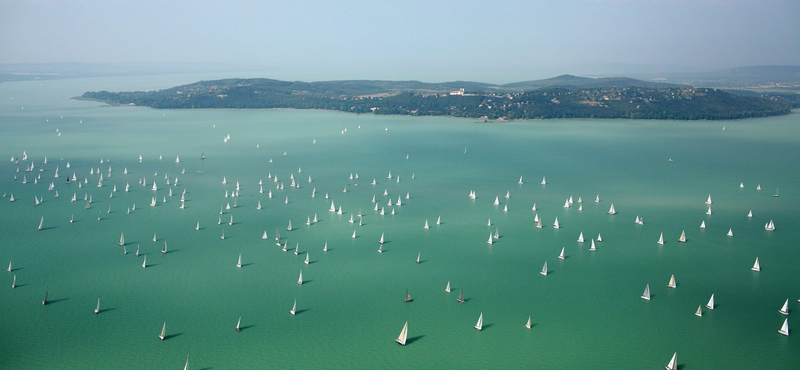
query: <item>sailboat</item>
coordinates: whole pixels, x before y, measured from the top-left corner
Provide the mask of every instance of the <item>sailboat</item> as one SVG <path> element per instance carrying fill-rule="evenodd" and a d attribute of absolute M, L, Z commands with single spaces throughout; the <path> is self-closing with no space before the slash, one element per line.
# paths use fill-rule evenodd
<path fill-rule="evenodd" d="M 547 268 L 547 261 L 545 261 L 542 270 L 540 272 L 541 275 L 546 276 L 547 276 L 548 271 Z"/>
<path fill-rule="evenodd" d="M 38 226 L 37 230 L 41 231 L 43 227 L 43 215 L 40 220 L 40 222 Z"/>
<path fill-rule="evenodd" d="M 615 215 L 616 213 L 613 203 L 612 203 L 610 208 L 608 212 L 606 212 L 610 215 Z"/>
<path fill-rule="evenodd" d="M 12 264 L 10 260 L 7 270 L 8 272 L 12 272 L 13 271 L 12 266 Z"/>
<path fill-rule="evenodd" d="M 463 291 L 461 288 L 459 291 L 459 295 L 457 299 L 457 302 L 462 303 L 462 304 L 465 303 L 463 292 Z"/>
<path fill-rule="evenodd" d="M 565 258 L 565 249 L 563 246 L 562 249 L 558 257 L 560 259 L 564 260 Z"/>
<path fill-rule="evenodd" d="M 784 322 L 778 332 L 781 334 L 788 336 L 789 336 L 788 319 L 787 317 Z"/>
<path fill-rule="evenodd" d="M 556 216 L 553 226 L 554 229 L 559 229 L 560 227 L 558 220 L 558 219 Z"/>
<path fill-rule="evenodd" d="M 483 326 L 483 317 L 482 313 L 481 313 L 477 322 L 475 326 L 474 326 L 476 330 L 481 331 Z"/>
<path fill-rule="evenodd" d="M 238 332 L 240 332 L 241 328 L 240 326 L 241 322 L 241 315 L 238 319 L 235 329 Z"/>
<path fill-rule="evenodd" d="M 401 332 L 396 340 L 397 343 L 401 345 L 406 345 L 408 333 L 408 322 L 405 322 L 405 323 L 401 331 Z"/>
<path fill-rule="evenodd" d="M 522 185 L 524 183 L 523 180 L 523 176 L 520 176 L 520 178 L 518 182 L 519 185 Z"/>
<path fill-rule="evenodd" d="M 788 315 L 789 314 L 788 305 L 788 300 L 787 298 L 785 302 L 779 311 L 780 313 L 784 315 Z"/>
<path fill-rule="evenodd" d="M 657 244 L 662 245 L 664 244 L 663 231 L 660 235 L 659 240 L 658 238 Z"/>
<path fill-rule="evenodd" d="M 775 197 L 779 197 L 779 192 L 777 187 L 776 190 L 776 191 L 774 195 L 772 196 Z"/>
<path fill-rule="evenodd" d="M 668 364 L 665 367 L 666 370 L 676 370 L 678 369 L 677 362 L 677 352 L 675 352 L 672 357 Z"/>
<path fill-rule="evenodd" d="M 164 243 L 163 247 L 161 251 L 162 254 L 167 254 L 167 243 L 165 240 Z"/>
<path fill-rule="evenodd" d="M 146 254 L 144 254 L 142 266 L 144 268 L 146 268 Z M 138 249 L 137 250 L 138 252 Z"/>
<path fill-rule="evenodd" d="M 13 290 L 16 286 L 16 275 L 14 275 L 13 278 L 12 282 L 12 286 L 11 286 Z"/>
<path fill-rule="evenodd" d="M 303 283 L 303 278 L 302 271 L 301 269 L 297 283 L 298 285 L 302 285 Z"/>
<path fill-rule="evenodd" d="M 410 302 L 414 300 L 411 298 L 409 290 L 407 288 L 405 298 L 404 297 L 404 302 Z"/>
<path fill-rule="evenodd" d="M 752 271 L 759 272 L 760 270 L 760 265 L 758 257 L 757 257 L 754 264 L 751 268 Z"/>
<path fill-rule="evenodd" d="M 714 308 L 714 295 L 713 293 L 709 300 L 707 304 L 706 303 L 706 308 L 713 310 Z"/>
<path fill-rule="evenodd" d="M 679 242 L 684 243 L 686 242 L 686 238 L 685 231 L 682 231 L 682 232 L 678 240 Z"/>
<path fill-rule="evenodd" d="M 699 305 L 695 313 L 696 316 L 701 317 L 702 317 L 702 305 Z"/>
<path fill-rule="evenodd" d="M 768 231 L 773 231 L 775 230 L 775 226 L 773 220 L 770 220 L 765 226 L 765 230 Z"/>
<path fill-rule="evenodd" d="M 98 314 L 100 311 L 100 299 L 98 298 L 96 307 L 94 311 L 95 314 Z"/>
<path fill-rule="evenodd" d="M 727 236 L 732 237 L 733 235 L 732 228 L 730 228 L 727 234 Z"/>
<path fill-rule="evenodd" d="M 165 341 L 166 334 L 165 336 L 166 322 L 164 322 L 161 332 L 158 337 L 163 341 L 164 339 Z"/>
<path fill-rule="evenodd" d="M 418 264 L 420 264 L 421 260 L 421 252 L 418 252 L 418 256 L 415 262 Z"/>
<path fill-rule="evenodd" d="M 492 243 L 493 245 L 493 236 L 491 232 L 490 231 L 489 239 L 488 237 L 487 243 L 491 245 Z"/>
<path fill-rule="evenodd" d="M 712 200 L 710 194 L 709 195 L 705 203 L 705 204 L 710 205 L 712 204 Z"/>
<path fill-rule="evenodd" d="M 299 243 L 296 243 L 296 247 L 293 253 L 296 255 L 299 255 Z"/>
<path fill-rule="evenodd" d="M 423 228 L 425 229 L 429 229 L 429 226 L 428 221 L 426 218 Z"/>
<path fill-rule="evenodd" d="M 546 185 L 546 179 L 544 176 L 541 182 L 541 185 Z"/>
<path fill-rule="evenodd" d="M 436 225 L 440 225 L 441 223 L 441 216 L 438 216 L 436 223 Z"/>
<path fill-rule="evenodd" d="M 451 288 L 450 281 L 448 281 L 445 289 L 445 292 L 451 292 Z"/>
<path fill-rule="evenodd" d="M 676 282 L 674 274 L 672 274 L 668 284 L 669 289 L 670 288 L 676 288 Z"/>
<path fill-rule="evenodd" d="M 531 329 L 532 326 L 531 321 L 531 316 L 529 316 L 529 317 L 525 325 L 525 326 L 527 329 Z"/>
<path fill-rule="evenodd" d="M 650 295 L 650 291 L 649 284 L 647 284 L 645 289 L 641 297 L 641 298 L 649 301 L 651 299 Z"/>
<path fill-rule="evenodd" d="M 591 245 L 589 249 L 589 251 L 596 251 L 597 249 L 595 244 L 595 240 L 593 238 L 591 241 Z"/>
<path fill-rule="evenodd" d="M 602 237 L 600 233 L 598 233 L 598 237 L 596 239 L 597 242 L 601 242 L 603 241 Z"/>
<path fill-rule="evenodd" d="M 289 220 L 287 228 L 287 231 L 292 231 L 292 225 L 291 220 Z"/>
<path fill-rule="evenodd" d="M 42 301 L 42 305 L 46 305 L 48 303 L 47 298 L 48 300 L 49 286 L 47 286 L 46 289 L 46 291 L 44 299 Z"/>
<path fill-rule="evenodd" d="M 582 243 L 584 242 L 584 237 L 582 232 L 580 232 L 580 234 L 577 240 L 577 242 Z"/>
<path fill-rule="evenodd" d="M 754 217 L 753 216 L 752 210 L 751 209 L 748 213 L 747 217 L 750 218 Z"/>
<path fill-rule="evenodd" d="M 296 315 L 296 307 L 297 299 L 295 298 L 293 306 L 291 310 L 290 309 L 290 314 L 292 315 Z"/>
<path fill-rule="evenodd" d="M 705 221 L 704 220 L 702 221 L 701 222 L 700 228 L 702 229 L 705 229 L 706 227 Z"/>
<path fill-rule="evenodd" d="M 309 265 L 310 263 L 310 257 L 308 252 L 306 252 L 306 258 L 305 256 L 304 264 Z"/>
<path fill-rule="evenodd" d="M 238 261 L 236 265 L 237 268 L 241 268 L 242 266 L 242 259 L 241 254 L 240 252 L 238 259 Z"/>

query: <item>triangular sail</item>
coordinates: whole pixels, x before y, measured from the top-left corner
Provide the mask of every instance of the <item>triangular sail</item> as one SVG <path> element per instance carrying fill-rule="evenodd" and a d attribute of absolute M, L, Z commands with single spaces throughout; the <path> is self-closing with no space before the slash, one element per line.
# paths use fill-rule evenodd
<path fill-rule="evenodd" d="M 474 326 L 476 330 L 480 331 L 482 330 L 483 322 L 483 317 L 482 313 L 481 313 L 475 326 Z"/>
<path fill-rule="evenodd" d="M 665 367 L 666 370 L 677 370 L 677 352 L 675 352 L 672 357 L 668 364 Z"/>
<path fill-rule="evenodd" d="M 780 313 L 784 315 L 788 315 L 789 314 L 788 305 L 788 300 L 787 298 L 785 302 L 779 311 Z"/>
<path fill-rule="evenodd" d="M 713 293 L 709 300 L 706 306 L 707 309 L 713 310 L 714 308 L 714 295 Z"/>
<path fill-rule="evenodd" d="M 451 288 L 450 281 L 448 281 L 445 289 L 445 292 L 451 292 Z"/>
<path fill-rule="evenodd" d="M 663 231 L 660 235 L 660 236 L 657 242 L 659 245 L 663 245 L 664 244 Z"/>
<path fill-rule="evenodd" d="M 650 300 L 650 291 L 649 284 L 647 284 L 643 293 L 641 297 L 641 298 L 646 300 Z"/>
<path fill-rule="evenodd" d="M 159 338 L 162 340 L 164 340 L 166 336 L 165 337 L 165 332 L 166 324 L 165 321 L 162 327 L 161 334 L 160 332 Z"/>
<path fill-rule="evenodd" d="M 781 329 L 778 331 L 779 333 L 784 335 L 789 336 L 788 318 L 787 318 L 782 325 Z"/>
<path fill-rule="evenodd" d="M 668 284 L 668 287 L 672 288 L 676 288 L 676 283 L 674 274 L 672 274 Z"/>
<path fill-rule="evenodd" d="M 396 340 L 397 343 L 401 345 L 406 345 L 408 333 L 408 322 L 405 322 L 404 326 L 401 332 Z"/>
<path fill-rule="evenodd" d="M 527 329 L 531 329 L 532 325 L 531 322 L 531 318 L 529 315 L 529 317 L 525 325 L 525 326 Z"/>
<path fill-rule="evenodd" d="M 564 260 L 565 258 L 565 249 L 563 246 L 562 249 L 558 257 L 560 259 Z"/>
<path fill-rule="evenodd" d="M 540 273 L 541 275 L 546 276 L 548 272 L 547 266 L 547 262 L 545 261 L 542 269 Z"/>
<path fill-rule="evenodd" d="M 756 271 L 756 272 L 760 271 L 760 265 L 758 257 L 757 257 L 752 268 L 751 269 L 752 271 Z"/>

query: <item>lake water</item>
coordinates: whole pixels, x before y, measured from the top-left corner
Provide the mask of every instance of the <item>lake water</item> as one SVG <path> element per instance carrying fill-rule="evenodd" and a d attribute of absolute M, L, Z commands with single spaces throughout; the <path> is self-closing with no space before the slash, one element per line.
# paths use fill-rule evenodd
<path fill-rule="evenodd" d="M 777 311 L 788 297 L 790 328 L 798 327 L 800 258 L 797 207 L 800 202 L 800 114 L 764 119 L 705 122 L 605 120 L 556 120 L 485 124 L 463 119 L 360 115 L 321 111 L 277 110 L 162 110 L 111 106 L 69 99 L 88 90 L 133 90 L 163 88 L 204 78 L 186 75 L 17 82 L 0 84 L 0 214 L 0 263 L 12 262 L 13 272 L 3 272 L 0 300 L 0 369 L 182 369 L 188 353 L 191 369 L 342 369 L 421 368 L 662 369 L 676 351 L 681 369 L 800 368 L 800 342 L 777 332 L 786 317 Z M 393 341 L 408 320 L 408 345 L 400 346 Z M 716 308 L 693 315 L 715 293 Z M 289 247 L 285 253 L 275 243 L 276 230 Z M 589 251 L 590 240 L 600 235 L 597 251 Z M 653 299 L 639 298 L 648 283 Z M 378 253 L 380 234 L 385 234 L 384 253 Z M 483 312 L 483 331 L 472 328 Z M 486 241 L 494 231 L 501 236 L 490 245 Z M 762 272 L 749 269 L 758 257 Z M 166 321 L 166 341 L 157 338 Z M 666 287 L 674 273 L 678 288 Z M 118 243 L 124 232 L 127 255 Z M 462 289 L 467 303 L 455 302 Z M 704 201 L 712 195 L 711 216 Z M 328 211 L 333 201 L 342 215 Z M 288 313 L 296 298 L 298 314 Z M 92 313 L 99 297 L 102 312 Z M 776 231 L 763 229 L 773 219 Z M 676 241 L 684 229 L 687 243 Z M 403 302 L 407 288 L 414 300 Z M 544 227 L 534 227 L 537 213 Z M 539 274 L 546 260 L 548 276 Z M 606 214 L 613 202 L 617 215 Z M 563 246 L 567 259 L 556 258 Z M 665 245 L 655 243 L 663 231 Z M 233 330 L 240 316 L 242 331 Z M 582 231 L 587 242 L 575 241 Z M 530 315 L 533 328 L 523 327 Z M 74 173 L 79 182 L 65 182 Z M 241 253 L 244 267 L 235 267 Z M 49 304 L 41 306 L 47 289 Z"/>

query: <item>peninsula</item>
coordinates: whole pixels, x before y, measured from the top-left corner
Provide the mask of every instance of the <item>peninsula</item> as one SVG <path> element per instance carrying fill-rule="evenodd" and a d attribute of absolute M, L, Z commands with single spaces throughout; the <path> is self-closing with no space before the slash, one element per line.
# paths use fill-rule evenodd
<path fill-rule="evenodd" d="M 87 92 L 78 98 L 100 101 L 113 105 L 143 106 L 164 109 L 234 108 L 275 108 L 320 109 L 357 113 L 466 117 L 484 120 L 506 120 L 572 118 L 604 118 L 702 120 L 753 118 L 787 114 L 794 108 L 800 107 L 800 97 L 796 94 L 735 93 L 714 88 L 699 88 L 688 86 L 644 81 L 627 78 L 603 78 L 597 79 L 565 75 L 550 79 L 499 85 L 462 81 L 442 83 L 426 83 L 415 81 L 375 81 L 359 80 L 314 82 L 282 81 L 270 79 L 230 79 L 198 82 L 157 91 L 111 92 L 107 91 Z"/>

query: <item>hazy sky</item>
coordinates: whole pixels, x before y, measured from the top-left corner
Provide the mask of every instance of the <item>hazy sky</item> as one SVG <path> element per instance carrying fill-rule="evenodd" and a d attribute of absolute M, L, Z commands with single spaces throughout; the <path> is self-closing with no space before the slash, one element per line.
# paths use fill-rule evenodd
<path fill-rule="evenodd" d="M 800 64 L 800 0 L 552 0 L 542 1 L 436 0 L 368 1 L 346 0 L 231 1 L 179 0 L 0 0 L 0 63 L 84 62 L 91 63 L 217 63 L 248 67 L 275 78 L 305 80 L 360 79 L 414 79 L 426 81 L 473 80 L 499 83 L 547 77 L 565 73 L 597 74 L 644 70 L 715 69 L 758 64 Z"/>

